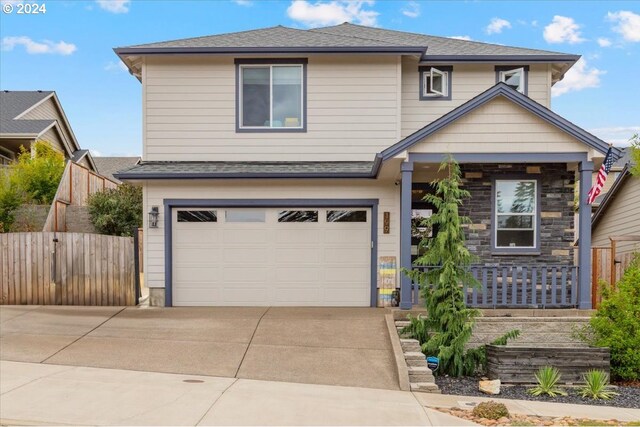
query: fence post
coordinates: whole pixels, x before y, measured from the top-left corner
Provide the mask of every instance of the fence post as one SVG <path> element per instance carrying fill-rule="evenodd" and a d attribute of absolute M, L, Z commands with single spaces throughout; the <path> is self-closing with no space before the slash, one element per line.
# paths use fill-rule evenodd
<path fill-rule="evenodd" d="M 141 297 L 140 274 L 139 244 L 139 230 L 137 226 L 132 228 L 133 238 L 134 264 L 135 286 L 135 305 L 138 305 Z"/>

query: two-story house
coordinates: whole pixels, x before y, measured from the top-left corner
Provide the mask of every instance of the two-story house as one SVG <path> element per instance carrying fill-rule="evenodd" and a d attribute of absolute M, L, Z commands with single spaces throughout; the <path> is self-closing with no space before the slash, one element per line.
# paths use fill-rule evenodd
<path fill-rule="evenodd" d="M 590 306 L 590 208 L 584 202 L 594 167 L 598 168 L 608 145 L 550 110 L 551 88 L 579 58 L 575 55 L 495 45 L 346 24 L 308 30 L 278 27 L 118 48 L 114 49 L 143 87 L 143 154 L 141 164 L 117 174 L 118 178 L 144 187 L 144 264 L 153 305 L 226 305 L 377 306 L 390 287 L 399 289 L 400 307 L 409 308 L 418 301 L 416 289 L 400 268 L 410 268 L 417 251 L 411 219 L 434 211 L 422 201 L 444 157 L 450 153 L 461 165 L 471 197 L 462 209 L 473 220 L 466 230 L 468 246 L 479 259 L 474 269 L 483 287 L 469 293 L 469 303 L 478 306 Z M 581 179 L 578 264 L 574 266 L 574 182 Z"/>
<path fill-rule="evenodd" d="M 5 165 L 17 159 L 21 149 L 30 150 L 32 145 L 35 141 L 41 140 L 49 142 L 54 149 L 62 153 L 65 159 L 69 159 L 95 172 L 96 166 L 88 149 L 81 149 L 55 91 L 17 91 L 1 90 L 0 95 L 0 165 Z"/>

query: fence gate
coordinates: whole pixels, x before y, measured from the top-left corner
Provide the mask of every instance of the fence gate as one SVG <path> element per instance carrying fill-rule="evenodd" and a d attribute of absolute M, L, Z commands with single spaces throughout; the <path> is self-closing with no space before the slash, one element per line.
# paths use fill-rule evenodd
<path fill-rule="evenodd" d="M 76 305 L 120 306 L 136 304 L 134 249 L 133 238 L 84 233 L 30 232 L 32 233 L 8 233 L 0 234 L 0 258 L 1 304 Z"/>

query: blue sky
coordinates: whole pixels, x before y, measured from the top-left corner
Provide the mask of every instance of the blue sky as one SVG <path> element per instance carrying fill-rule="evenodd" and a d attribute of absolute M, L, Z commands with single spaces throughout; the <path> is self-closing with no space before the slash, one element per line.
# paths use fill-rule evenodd
<path fill-rule="evenodd" d="M 479 41 L 581 54 L 583 58 L 554 91 L 551 109 L 607 141 L 622 145 L 634 133 L 640 132 L 640 55 L 640 2 L 594 1 L 497 2 L 475 1 L 446 2 L 394 1 L 249 1 L 188 1 L 110 0 L 86 1 L 42 0 L 36 3 L 45 4 L 46 12 L 35 15 L 17 14 L 21 0 L 1 0 L 3 8 L 12 8 L 12 13 L 0 13 L 0 88 L 4 90 L 56 90 L 81 145 L 103 155 L 136 155 L 141 153 L 141 84 L 122 69 L 112 47 L 281 25 L 302 28 L 330 25 L 347 21 L 386 28 L 444 36 L 462 37 Z"/>

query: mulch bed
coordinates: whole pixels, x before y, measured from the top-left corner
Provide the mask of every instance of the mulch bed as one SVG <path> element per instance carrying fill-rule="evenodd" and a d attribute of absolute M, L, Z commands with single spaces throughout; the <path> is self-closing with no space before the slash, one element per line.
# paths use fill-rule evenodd
<path fill-rule="evenodd" d="M 521 386 L 512 386 L 502 385 L 500 394 L 492 396 L 486 394 L 479 391 L 478 386 L 479 378 L 468 377 L 454 378 L 446 376 L 436 376 L 435 379 L 438 386 L 443 394 L 474 396 L 502 398 L 560 403 L 595 405 L 640 409 L 640 387 L 636 386 L 622 385 L 618 385 L 614 391 L 620 394 L 609 400 L 595 400 L 581 397 L 576 387 L 565 387 L 564 390 L 568 392 L 568 396 L 549 397 L 545 396 L 532 396 L 526 392 L 529 387 Z"/>
<path fill-rule="evenodd" d="M 472 411 L 456 408 L 433 408 L 439 411 L 460 418 L 465 419 L 484 426 L 616 426 L 637 425 L 615 420 L 595 420 L 584 418 L 558 417 L 545 417 L 513 414 L 508 417 L 504 417 L 497 420 L 492 420 L 473 416 Z"/>

